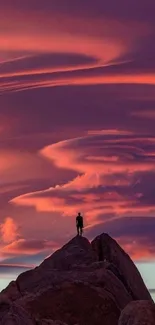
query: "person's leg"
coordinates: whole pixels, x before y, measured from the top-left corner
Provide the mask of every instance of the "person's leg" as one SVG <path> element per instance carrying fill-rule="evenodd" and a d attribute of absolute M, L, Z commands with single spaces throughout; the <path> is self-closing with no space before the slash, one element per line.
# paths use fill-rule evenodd
<path fill-rule="evenodd" d="M 80 226 L 80 234 L 82 237 L 83 230 L 82 226 L 81 228 Z"/>
<path fill-rule="evenodd" d="M 77 235 L 79 235 L 79 226 L 77 226 Z"/>

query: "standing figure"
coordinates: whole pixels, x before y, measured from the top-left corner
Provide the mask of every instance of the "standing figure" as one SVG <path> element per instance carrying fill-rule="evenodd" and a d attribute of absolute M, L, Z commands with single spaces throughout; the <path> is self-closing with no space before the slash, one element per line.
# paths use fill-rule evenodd
<path fill-rule="evenodd" d="M 82 217 L 80 212 L 79 212 L 77 217 L 76 218 L 76 223 L 77 231 L 77 235 L 81 235 L 82 237 L 83 229 L 83 217 Z"/>

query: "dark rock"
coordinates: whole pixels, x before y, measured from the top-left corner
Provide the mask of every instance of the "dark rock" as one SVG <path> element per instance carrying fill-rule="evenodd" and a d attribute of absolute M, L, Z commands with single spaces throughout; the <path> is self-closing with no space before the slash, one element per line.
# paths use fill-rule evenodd
<path fill-rule="evenodd" d="M 34 315 L 40 318 L 46 318 L 54 320 L 58 319 L 68 324 L 75 324 L 77 323 L 83 325 L 87 324 L 92 325 L 96 325 L 101 324 L 104 319 L 104 325 L 117 325 L 120 312 L 114 301 L 106 291 L 99 290 L 89 284 L 80 283 L 76 284 L 69 283 L 62 287 L 54 290 L 50 289 L 43 293 L 39 296 L 32 299 L 27 303 L 27 310 Z"/>
<path fill-rule="evenodd" d="M 21 297 L 21 293 L 19 288 L 18 283 L 17 281 L 11 281 L 9 285 L 7 287 L 7 298 L 13 301 L 20 298 Z M 2 290 L 1 295 L 2 293 L 4 297 L 5 295 L 6 290 L 4 290 L 6 289 Z"/>
<path fill-rule="evenodd" d="M 48 269 L 50 268 L 60 270 L 69 270 L 83 264 L 86 265 L 90 265 L 94 262 L 97 261 L 97 257 L 92 248 L 89 242 L 86 238 L 80 236 L 76 236 L 70 241 L 60 249 L 55 252 L 52 256 L 44 260 L 42 264 L 38 267 L 43 269 L 44 268 Z"/>
<path fill-rule="evenodd" d="M 14 303 L 12 303 L 8 300 L 2 297 L 0 299 L 0 324 L 3 325 L 33 325 L 35 324 L 32 320 L 27 312 L 20 306 Z"/>
<path fill-rule="evenodd" d="M 11 284 L 2 292 L 22 308 L 26 310 L 31 317 L 36 319 L 36 324 L 45 324 L 50 321 L 55 322 L 65 323 L 69 325 L 98 325 L 102 324 L 107 325 L 117 325 L 121 311 L 133 300 L 141 293 L 146 296 L 151 302 L 151 298 L 144 284 L 138 271 L 129 257 L 119 246 L 115 241 L 105 234 L 97 238 L 90 244 L 88 240 L 82 237 L 76 237 L 48 258 L 39 266 L 34 269 L 21 274 L 14 283 Z"/>
<path fill-rule="evenodd" d="M 67 325 L 67 324 L 58 320 L 54 321 L 52 320 L 44 319 L 38 322 L 37 323 L 36 325 Z M 77 323 L 76 325 L 78 325 Z"/>
<path fill-rule="evenodd" d="M 129 303 L 122 312 L 120 317 L 118 325 L 155 325 L 155 305 L 153 302 L 147 301 L 134 301 L 130 303 Z"/>
<path fill-rule="evenodd" d="M 105 260 L 110 263 L 109 268 L 118 278 L 124 285 L 129 294 L 132 296 L 133 300 L 137 300 L 142 299 L 147 300 L 151 300 L 151 297 L 138 270 L 127 253 L 119 246 L 117 242 L 108 235 L 103 233 L 103 234 L 97 237 L 93 240 L 91 244 L 94 251 L 97 255 L 100 262 Z"/>

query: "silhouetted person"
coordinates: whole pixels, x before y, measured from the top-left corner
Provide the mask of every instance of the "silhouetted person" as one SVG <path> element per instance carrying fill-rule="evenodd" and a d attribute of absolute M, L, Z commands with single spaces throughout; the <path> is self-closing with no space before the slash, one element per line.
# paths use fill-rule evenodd
<path fill-rule="evenodd" d="M 83 230 L 83 217 L 82 217 L 80 212 L 79 212 L 77 217 L 76 218 L 76 224 L 77 230 L 77 234 L 82 236 Z"/>

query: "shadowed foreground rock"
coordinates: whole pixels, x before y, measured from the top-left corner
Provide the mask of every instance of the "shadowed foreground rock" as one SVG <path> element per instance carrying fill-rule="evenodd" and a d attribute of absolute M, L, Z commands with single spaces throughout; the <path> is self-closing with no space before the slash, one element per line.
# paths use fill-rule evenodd
<path fill-rule="evenodd" d="M 21 307 L 16 304 L 10 302 L 9 300 L 1 298 L 0 301 L 0 324 L 3 325 L 32 325 L 34 324 L 30 318 L 29 314 Z"/>
<path fill-rule="evenodd" d="M 151 300 L 150 295 L 138 271 L 129 257 L 112 238 L 105 234 L 98 237 L 90 244 L 86 238 L 80 237 L 75 237 L 68 243 L 49 257 L 38 267 L 32 270 L 23 273 L 4 290 L 3 294 L 13 302 L 27 311 L 31 318 L 35 320 L 35 325 L 44 325 L 48 324 L 59 325 L 67 324 L 68 325 L 101 325 L 118 325 L 118 320 L 121 312 L 129 303 L 135 299 L 140 299 Z M 20 325 L 25 325 L 22 321 Z"/>
<path fill-rule="evenodd" d="M 37 325 L 68 325 L 62 322 L 57 320 L 58 321 L 49 320 L 45 319 L 41 321 L 36 324 Z"/>
<path fill-rule="evenodd" d="M 155 305 L 153 302 L 147 301 L 134 301 L 130 303 L 129 303 L 122 312 L 120 317 L 118 325 L 155 325 Z"/>

